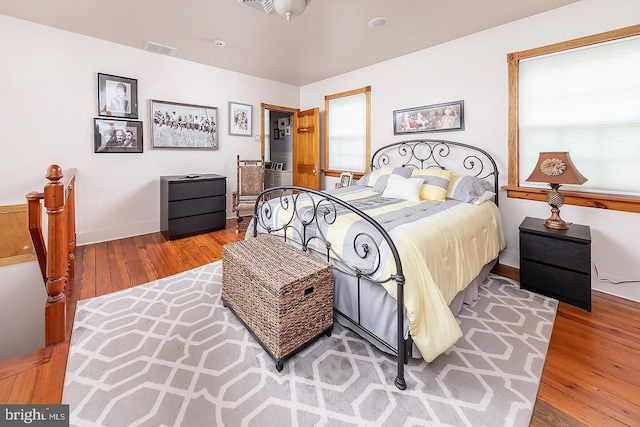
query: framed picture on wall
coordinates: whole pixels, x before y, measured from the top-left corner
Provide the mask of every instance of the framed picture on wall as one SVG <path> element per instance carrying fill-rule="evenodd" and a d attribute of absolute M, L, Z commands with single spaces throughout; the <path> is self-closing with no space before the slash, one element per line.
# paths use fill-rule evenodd
<path fill-rule="evenodd" d="M 94 118 L 94 153 L 143 153 L 143 127 L 141 121 L 133 121 L 110 119 Z"/>
<path fill-rule="evenodd" d="M 217 126 L 218 120 L 218 109 L 213 107 L 156 100 L 151 100 L 151 134 L 152 148 L 173 148 L 218 150 Z"/>
<path fill-rule="evenodd" d="M 252 106 L 250 105 L 233 102 L 229 102 L 229 135 L 248 136 L 252 136 Z"/>
<path fill-rule="evenodd" d="M 393 111 L 394 129 L 394 135 L 429 132 L 451 131 L 464 130 L 464 101 L 461 100 L 452 102 L 398 110 Z"/>
<path fill-rule="evenodd" d="M 106 74 L 98 73 L 98 115 L 105 117 L 116 117 L 138 119 L 138 95 L 137 80 L 135 79 Z"/>

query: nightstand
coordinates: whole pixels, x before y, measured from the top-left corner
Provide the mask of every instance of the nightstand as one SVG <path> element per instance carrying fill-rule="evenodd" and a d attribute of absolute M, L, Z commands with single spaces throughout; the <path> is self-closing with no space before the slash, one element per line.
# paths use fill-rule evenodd
<path fill-rule="evenodd" d="M 591 246 L 590 227 L 571 223 L 568 230 L 559 230 L 545 227 L 543 219 L 526 217 L 520 226 L 520 284 L 523 289 L 530 290 L 591 311 Z"/>

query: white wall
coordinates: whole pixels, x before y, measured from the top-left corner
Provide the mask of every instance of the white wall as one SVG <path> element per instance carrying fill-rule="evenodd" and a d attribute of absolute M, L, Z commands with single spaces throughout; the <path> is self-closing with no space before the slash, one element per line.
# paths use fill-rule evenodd
<path fill-rule="evenodd" d="M 495 157 L 499 169 L 501 186 L 507 182 L 507 142 L 508 130 L 507 53 L 523 50 L 636 24 L 640 15 L 640 2 L 636 0 L 584 0 L 577 3 L 479 33 L 428 49 L 306 86 L 301 88 L 300 108 L 324 107 L 324 96 L 371 85 L 371 115 L 372 151 L 382 146 L 405 138 L 393 135 L 393 110 L 458 100 L 465 100 L 465 130 L 460 132 L 428 133 L 411 136 L 450 139 L 480 146 Z M 640 280 L 640 252 L 636 249 L 640 238 L 640 214 L 571 206 L 561 208 L 564 220 L 590 225 L 592 237 L 592 257 L 602 277 Z M 519 266 L 518 226 L 526 216 L 546 218 L 551 214 L 547 203 L 506 198 L 506 192 L 500 191 L 500 206 L 506 228 L 508 247 L 501 257 L 501 263 L 512 266 Z M 594 273 L 592 283 L 593 288 L 640 301 L 640 283 L 612 285 L 596 279 Z M 325 186 L 332 186 L 327 178 Z"/>
<path fill-rule="evenodd" d="M 260 102 L 296 108 L 299 102 L 299 88 L 148 52 L 27 22 L 0 15 L 0 50 L 2 57 L 0 68 L 0 128 L 2 132 L 0 139 L 0 205 L 27 203 L 24 195 L 33 190 L 42 190 L 48 165 L 55 163 L 64 168 L 78 167 L 76 190 L 77 237 L 79 245 L 159 231 L 160 224 L 159 176 L 195 172 L 227 175 L 228 214 L 231 218 L 231 193 L 236 187 L 236 154 L 253 159 L 260 155 L 260 144 L 253 137 L 228 136 L 228 101 L 234 101 L 253 105 L 253 135 L 260 134 Z M 98 116 L 97 77 L 98 72 L 138 79 L 139 118 L 144 122 L 144 154 L 93 153 L 93 118 Z M 149 99 L 204 105 L 218 108 L 218 133 L 220 150 L 215 151 L 150 149 Z M 11 267 L 0 267 L 0 322 L 2 329 L 0 360 L 29 350 L 28 346 L 7 344 L 8 335 L 18 337 L 24 333 L 8 308 L 16 302 L 12 295 L 20 287 L 35 287 L 44 295 L 42 280 L 32 280 L 39 275 L 35 261 Z M 39 300 L 28 310 L 36 324 L 42 325 L 43 300 Z M 43 346 L 40 339 L 33 348 Z M 15 332 L 6 326 L 13 324 Z"/>

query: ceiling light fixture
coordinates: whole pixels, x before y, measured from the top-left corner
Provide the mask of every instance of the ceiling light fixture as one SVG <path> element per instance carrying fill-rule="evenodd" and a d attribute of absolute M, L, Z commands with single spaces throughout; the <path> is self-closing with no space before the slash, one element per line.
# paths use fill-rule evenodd
<path fill-rule="evenodd" d="M 219 40 L 219 39 L 214 41 L 214 45 L 221 48 L 225 46 L 226 44 L 223 40 Z"/>
<path fill-rule="evenodd" d="M 277 13 L 283 16 L 286 16 L 288 22 L 291 22 L 292 17 L 301 15 L 310 1 L 311 0 L 271 0 L 275 10 Z"/>
<path fill-rule="evenodd" d="M 378 17 L 371 19 L 368 23 L 368 25 L 371 27 L 379 27 L 384 25 L 388 22 L 386 18 L 382 17 Z"/>

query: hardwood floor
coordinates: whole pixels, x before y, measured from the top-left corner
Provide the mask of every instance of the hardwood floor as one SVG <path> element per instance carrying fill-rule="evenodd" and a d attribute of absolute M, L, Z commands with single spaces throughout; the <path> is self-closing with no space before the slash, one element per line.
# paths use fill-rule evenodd
<path fill-rule="evenodd" d="M 533 426 L 625 426 L 640 425 L 640 304 L 593 291 L 592 313 L 560 302 L 531 424 Z M 76 278 L 70 289 L 70 303 L 68 315 L 72 320 L 76 301 L 138 285 L 221 259 L 223 245 L 244 238 L 243 234 L 236 234 L 231 221 L 224 230 L 167 242 L 159 233 L 155 233 L 79 247 L 76 256 Z M 60 403 L 69 346 L 68 341 L 59 345 L 42 349 L 28 355 L 0 363 L 0 403 L 42 404 Z M 518 280 L 518 270 L 499 265 L 497 273 Z"/>

